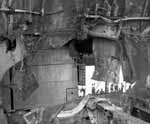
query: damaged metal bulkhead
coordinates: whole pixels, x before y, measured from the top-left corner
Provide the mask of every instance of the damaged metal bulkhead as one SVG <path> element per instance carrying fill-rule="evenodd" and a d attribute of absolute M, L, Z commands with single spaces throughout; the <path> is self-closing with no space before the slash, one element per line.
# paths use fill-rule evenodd
<path fill-rule="evenodd" d="M 136 87 L 140 88 L 140 86 L 145 86 L 146 84 L 146 80 L 148 80 L 149 70 L 149 58 L 148 60 L 149 51 L 148 53 L 149 47 L 149 42 L 148 44 L 149 38 L 148 39 L 149 30 L 148 26 L 149 28 L 148 20 L 150 19 L 148 16 L 149 11 L 148 7 L 150 4 L 147 0 L 143 1 L 133 1 L 135 0 L 130 1 L 126 0 L 121 2 L 125 4 L 120 4 L 120 2 L 114 0 L 113 2 L 112 2 L 108 0 L 104 0 L 103 3 L 99 2 L 96 3 L 97 6 L 93 10 L 89 11 L 85 14 L 86 19 L 94 19 L 92 20 L 89 25 L 89 20 L 87 20 L 83 29 L 89 35 L 96 38 L 93 38 L 93 53 L 95 57 L 95 62 L 96 66 L 94 74 L 94 78 L 96 74 L 99 79 L 97 77 L 97 80 L 107 81 L 105 77 L 105 75 L 108 79 L 106 72 L 109 72 L 109 65 L 111 64 L 106 64 L 109 59 L 109 57 L 112 57 L 116 59 L 116 64 L 118 67 L 120 63 L 123 67 L 123 72 L 125 81 L 132 83 L 136 80 Z M 105 8 L 106 13 L 103 13 L 102 9 L 103 6 L 107 8 Z M 114 10 L 113 5 L 117 6 Z M 134 6 L 139 6 L 135 8 Z M 117 10 L 116 8 L 118 8 L 118 12 Z M 99 46 L 99 48 L 95 48 Z M 104 73 L 106 74 L 102 74 L 102 72 Z M 103 59 L 106 58 L 108 59 Z"/>

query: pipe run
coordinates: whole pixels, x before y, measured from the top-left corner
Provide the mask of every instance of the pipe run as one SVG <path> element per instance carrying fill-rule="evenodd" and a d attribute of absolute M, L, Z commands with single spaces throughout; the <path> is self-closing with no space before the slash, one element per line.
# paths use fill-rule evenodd
<path fill-rule="evenodd" d="M 40 16 L 48 15 L 52 15 L 64 12 L 63 10 L 52 12 L 48 12 L 43 14 L 42 12 L 34 11 L 25 10 L 19 9 L 14 9 L 4 8 L 0 8 L 0 12 L 4 13 L 13 14 L 28 14 Z"/>

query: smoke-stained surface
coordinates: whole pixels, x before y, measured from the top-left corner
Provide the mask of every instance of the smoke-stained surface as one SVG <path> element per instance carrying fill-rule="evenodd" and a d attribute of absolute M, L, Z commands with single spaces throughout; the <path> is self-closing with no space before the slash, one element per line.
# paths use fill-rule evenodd
<path fill-rule="evenodd" d="M 105 39 L 100 39 L 96 38 L 98 39 L 94 39 L 93 44 L 93 52 L 95 59 L 95 70 L 93 75 L 93 79 L 101 81 L 110 82 L 112 82 L 117 83 L 119 79 L 119 61 L 120 57 L 119 59 L 120 54 L 118 50 L 118 45 L 113 41 L 112 41 Z"/>

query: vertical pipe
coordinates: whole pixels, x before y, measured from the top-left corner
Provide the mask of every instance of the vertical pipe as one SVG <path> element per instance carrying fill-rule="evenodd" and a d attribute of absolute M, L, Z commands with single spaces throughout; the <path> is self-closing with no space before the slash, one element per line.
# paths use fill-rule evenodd
<path fill-rule="evenodd" d="M 11 110 L 14 110 L 14 99 L 13 88 L 10 87 L 10 92 L 11 104 Z M 14 69 L 10 68 L 9 72 L 10 82 L 10 86 L 12 82 L 12 76 L 13 70 Z"/>

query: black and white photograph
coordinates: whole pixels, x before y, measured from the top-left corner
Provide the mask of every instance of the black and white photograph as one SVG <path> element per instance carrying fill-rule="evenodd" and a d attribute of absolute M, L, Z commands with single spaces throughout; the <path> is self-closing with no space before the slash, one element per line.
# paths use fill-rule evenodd
<path fill-rule="evenodd" d="M 0 124 L 150 124 L 150 0 L 0 0 Z"/>

